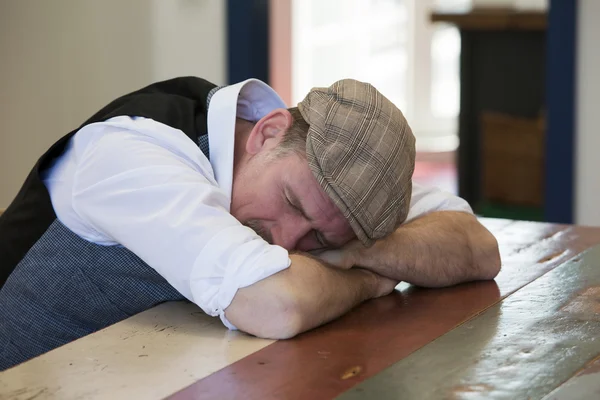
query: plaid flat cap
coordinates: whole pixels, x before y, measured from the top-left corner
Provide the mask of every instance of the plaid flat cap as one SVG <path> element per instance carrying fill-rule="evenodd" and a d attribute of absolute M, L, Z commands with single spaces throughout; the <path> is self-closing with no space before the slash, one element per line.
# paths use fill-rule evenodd
<path fill-rule="evenodd" d="M 298 109 L 309 126 L 306 144 L 306 150 L 309 166 L 320 185 L 343 213 L 360 241 L 367 246 L 393 232 L 407 217 L 410 205 L 415 157 L 415 138 L 401 111 L 370 84 L 344 78 L 327 88 L 313 88 L 298 105 Z"/>

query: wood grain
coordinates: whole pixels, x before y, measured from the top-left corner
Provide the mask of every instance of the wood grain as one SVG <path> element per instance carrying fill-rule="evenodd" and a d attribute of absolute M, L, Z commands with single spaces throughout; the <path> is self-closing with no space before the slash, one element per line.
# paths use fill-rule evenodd
<path fill-rule="evenodd" d="M 542 399 L 544 400 L 581 400 L 596 399 L 600 398 L 600 354 L 599 356 L 587 363 L 580 371 L 557 388 L 552 392 Z"/>
<path fill-rule="evenodd" d="M 209 317 L 193 304 L 181 302 L 173 302 L 160 305 L 102 330 L 65 345 L 24 363 L 0 373 L 0 399 L 23 400 L 34 399 L 109 399 L 113 400 L 146 399 L 161 399 L 273 342 L 269 340 L 257 339 L 239 332 L 228 331 L 217 318 Z"/>
<path fill-rule="evenodd" d="M 499 238 L 504 267 L 495 282 L 479 282 L 438 290 L 427 290 L 401 285 L 397 293 L 365 304 L 338 320 L 291 340 L 272 343 L 236 332 L 228 332 L 217 319 L 207 317 L 191 304 L 172 303 L 163 305 L 76 341 L 0 374 L 0 398 L 72 399 L 79 398 L 163 398 L 170 395 L 178 399 L 201 398 L 259 398 L 314 399 L 335 397 L 404 358 L 494 305 L 502 299 L 593 245 L 600 243 L 600 229 L 514 221 L 485 219 L 481 221 Z"/>
<path fill-rule="evenodd" d="M 433 12 L 430 18 L 432 22 L 444 22 L 454 24 L 463 30 L 496 31 L 505 31 L 509 30 L 516 31 L 544 31 L 547 27 L 547 14 L 544 12 L 526 12 L 509 9 L 503 9 L 499 10 L 476 10 L 464 13 L 444 12 Z"/>
<path fill-rule="evenodd" d="M 496 236 L 500 244 L 503 268 L 496 281 L 470 283 L 448 288 L 431 290 L 402 286 L 399 291 L 387 297 L 368 302 L 336 321 L 290 340 L 277 342 L 199 381 L 170 397 L 177 400 L 210 398 L 229 399 L 239 398 L 252 399 L 328 399 L 338 396 L 362 381 L 376 374 L 497 303 L 502 299 L 590 247 L 600 242 L 600 229 L 539 223 L 487 219 L 482 221 Z"/>
<path fill-rule="evenodd" d="M 459 399 L 474 398 L 497 399 L 538 399 L 545 396 L 578 371 L 600 352 L 600 307 L 600 245 L 556 268 L 464 324 L 341 396 L 339 400 L 364 399 Z M 584 385 L 580 375 L 579 387 L 587 393 L 588 398 L 598 398 L 591 395 L 590 384 Z M 598 364 L 591 363 L 587 369 L 587 374 L 597 374 Z"/>

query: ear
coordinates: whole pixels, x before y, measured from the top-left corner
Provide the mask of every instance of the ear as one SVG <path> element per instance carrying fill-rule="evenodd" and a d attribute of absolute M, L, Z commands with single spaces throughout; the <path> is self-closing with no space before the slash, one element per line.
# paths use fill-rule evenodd
<path fill-rule="evenodd" d="M 262 150 L 271 148 L 275 146 L 291 126 L 293 122 L 293 118 L 288 110 L 283 108 L 279 108 L 272 111 L 259 120 L 254 126 L 248 137 L 246 144 L 246 152 L 252 155 L 256 154 Z"/>

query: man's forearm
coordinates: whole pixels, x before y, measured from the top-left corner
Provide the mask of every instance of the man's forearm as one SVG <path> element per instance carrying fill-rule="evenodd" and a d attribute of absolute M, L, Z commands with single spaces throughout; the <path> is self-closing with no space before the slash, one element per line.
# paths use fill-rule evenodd
<path fill-rule="evenodd" d="M 355 266 L 366 268 L 386 277 L 425 287 L 439 287 L 452 285 L 466 281 L 492 279 L 497 275 L 500 269 L 500 259 L 497 241 L 489 231 L 471 214 L 460 212 L 443 211 L 430 214 L 403 225 L 388 237 L 378 241 L 370 248 L 366 248 L 356 241 L 339 250 L 328 251 L 318 255 L 331 264 L 346 269 Z"/>
<path fill-rule="evenodd" d="M 239 289 L 225 314 L 229 321 L 240 329 L 259 337 L 280 339 L 294 336 L 299 333 L 313 328 L 338 317 L 364 301 L 385 294 L 393 289 L 394 284 L 390 282 L 381 282 L 384 278 L 377 277 L 374 273 L 361 269 L 341 270 L 325 266 L 322 262 L 303 255 L 291 255 L 292 264 L 289 268 L 248 287 Z"/>
<path fill-rule="evenodd" d="M 367 249 L 362 250 L 358 265 L 362 265 L 388 277 L 427 287 L 441 287 L 474 280 L 494 279 L 500 269 L 500 259 L 497 242 L 493 235 L 470 214 L 458 212 L 437 212 L 425 216 L 400 227 L 396 232 Z"/>

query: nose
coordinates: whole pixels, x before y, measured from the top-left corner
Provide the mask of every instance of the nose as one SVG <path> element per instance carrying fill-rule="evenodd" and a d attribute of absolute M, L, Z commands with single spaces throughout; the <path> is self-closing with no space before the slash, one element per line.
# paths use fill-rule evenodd
<path fill-rule="evenodd" d="M 296 249 L 298 243 L 311 229 L 310 223 L 303 217 L 298 215 L 286 215 L 274 224 L 271 229 L 271 234 L 273 239 L 273 243 L 282 247 L 288 250 L 292 250 Z"/>

